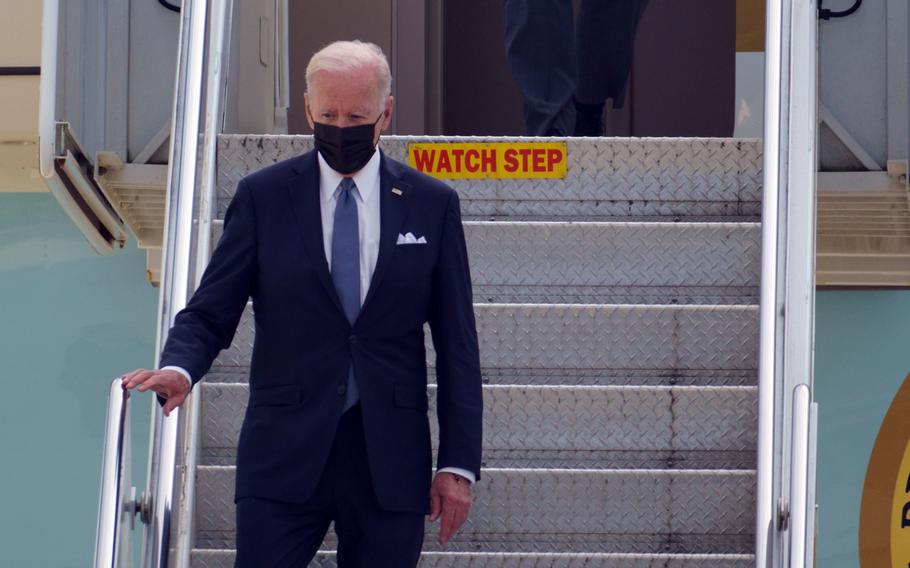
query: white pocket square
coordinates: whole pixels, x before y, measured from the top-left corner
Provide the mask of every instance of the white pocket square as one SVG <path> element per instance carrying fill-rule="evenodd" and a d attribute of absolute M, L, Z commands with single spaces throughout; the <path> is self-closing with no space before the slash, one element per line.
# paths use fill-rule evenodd
<path fill-rule="evenodd" d="M 399 233 L 396 245 L 419 244 L 427 244 L 426 238 L 422 236 L 418 238 L 414 236 L 414 234 L 410 232 L 403 235 Z"/>

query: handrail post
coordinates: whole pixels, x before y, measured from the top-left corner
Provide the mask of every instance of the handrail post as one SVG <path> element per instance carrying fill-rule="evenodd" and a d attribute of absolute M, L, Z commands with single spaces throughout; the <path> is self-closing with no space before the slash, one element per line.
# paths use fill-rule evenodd
<path fill-rule="evenodd" d="M 211 250 L 211 222 L 216 201 L 217 141 L 223 125 L 222 103 L 226 88 L 228 43 L 224 40 L 229 34 L 233 4 L 232 0 L 212 0 L 208 36 L 206 92 L 202 166 L 199 201 L 198 229 L 196 242 L 194 275 L 197 287 L 208 261 Z M 181 490 L 175 547 L 176 551 L 176 564 L 178 568 L 189 568 L 191 560 L 195 493 L 195 476 L 200 432 L 201 402 L 200 392 L 196 391 L 185 403 L 183 457 L 184 473 Z"/>
<path fill-rule="evenodd" d="M 794 422 L 794 394 L 806 392 L 811 401 L 814 351 L 815 213 L 817 157 L 817 10 L 816 0 L 766 0 L 764 166 L 762 287 L 760 313 L 759 411 L 756 507 L 756 568 L 776 568 L 790 563 L 794 551 L 804 564 L 807 556 L 791 549 L 792 516 L 795 505 L 791 499 L 814 495 L 813 465 L 806 453 L 815 445 L 812 439 L 794 449 L 794 428 L 801 427 Z M 792 493 L 796 479 L 807 491 Z M 808 429 L 806 437 L 814 436 L 814 429 Z"/>
<path fill-rule="evenodd" d="M 763 156 L 762 245 L 762 260 L 760 306 L 760 338 L 759 355 L 757 463 L 755 568 L 770 568 L 773 557 L 773 538 L 777 521 L 774 485 L 776 404 L 777 394 L 775 377 L 779 375 L 774 355 L 778 349 L 777 332 L 780 315 L 777 296 L 778 208 L 780 157 L 777 150 L 781 144 L 782 113 L 787 110 L 781 108 L 783 32 L 782 28 L 784 1 L 766 0 L 766 27 Z"/>

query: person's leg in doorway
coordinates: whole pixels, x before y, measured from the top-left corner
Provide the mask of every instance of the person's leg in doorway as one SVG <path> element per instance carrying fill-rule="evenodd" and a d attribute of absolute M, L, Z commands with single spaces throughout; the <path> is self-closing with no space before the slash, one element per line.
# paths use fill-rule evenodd
<path fill-rule="evenodd" d="M 576 63 L 572 0 L 503 0 L 506 54 L 513 76 L 523 96 L 526 135 L 535 136 L 568 136 L 572 134 L 575 120 L 572 99 L 576 84 Z"/>
<path fill-rule="evenodd" d="M 578 77 L 578 83 L 575 96 L 576 119 L 573 133 L 577 136 L 600 136 L 604 134 L 603 112 L 606 101 L 612 98 L 614 109 L 624 106 L 626 89 L 631 68 L 635 33 L 648 0 L 582 0 L 580 7 L 576 30 Z"/>

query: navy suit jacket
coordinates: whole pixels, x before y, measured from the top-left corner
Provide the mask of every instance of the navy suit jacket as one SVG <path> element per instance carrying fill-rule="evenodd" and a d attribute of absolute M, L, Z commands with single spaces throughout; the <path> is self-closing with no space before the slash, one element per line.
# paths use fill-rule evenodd
<path fill-rule="evenodd" d="M 380 243 L 376 268 L 359 316 L 351 326 L 334 288 L 325 256 L 320 212 L 318 163 L 315 150 L 253 172 L 241 180 L 225 214 L 224 229 L 198 287 L 186 307 L 177 314 L 160 357 L 160 366 L 177 365 L 188 370 L 195 384 L 208 370 L 219 351 L 230 346 L 248 298 L 253 300 L 255 335 L 249 379 L 250 397 L 239 439 L 235 498 L 254 496 L 293 502 L 304 502 L 313 492 L 327 458 L 344 403 L 343 389 L 351 363 L 359 386 L 368 459 L 377 499 L 385 510 L 428 513 L 432 471 L 424 324 L 429 321 L 437 361 L 438 467 L 462 467 L 480 476 L 482 412 L 481 376 L 469 268 L 457 194 L 452 188 L 382 154 L 380 169 Z M 426 238 L 426 245 L 396 245 L 397 236 L 409 232 Z"/>

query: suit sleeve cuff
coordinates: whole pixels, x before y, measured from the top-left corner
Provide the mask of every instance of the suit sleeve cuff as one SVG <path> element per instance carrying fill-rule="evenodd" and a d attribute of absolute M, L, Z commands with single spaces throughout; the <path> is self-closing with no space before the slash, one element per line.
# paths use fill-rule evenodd
<path fill-rule="evenodd" d="M 446 472 L 455 474 L 467 479 L 472 485 L 476 480 L 475 475 L 472 471 L 460 468 L 454 467 L 445 467 L 439 469 L 438 473 Z"/>
<path fill-rule="evenodd" d="M 188 385 L 188 389 L 191 390 L 193 385 L 192 380 L 188 371 L 181 367 L 169 365 L 161 368 L 158 370 L 173 370 L 179 372 L 183 376 L 184 376 L 187 381 Z"/>

